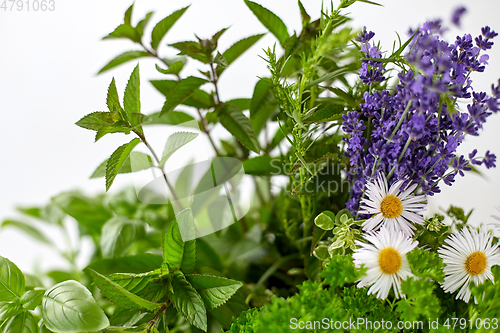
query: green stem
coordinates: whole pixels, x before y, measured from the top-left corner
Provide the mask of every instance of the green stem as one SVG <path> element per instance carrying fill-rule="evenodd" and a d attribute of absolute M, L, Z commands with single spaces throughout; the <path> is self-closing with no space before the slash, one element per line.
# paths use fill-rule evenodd
<path fill-rule="evenodd" d="M 308 205 L 308 201 L 306 195 L 302 195 L 298 194 L 300 195 L 300 200 L 301 208 L 303 223 L 303 238 L 305 238 L 309 236 L 309 220 Z M 301 167 L 299 171 L 300 173 L 300 181 L 302 187 L 305 183 L 306 178 L 305 175 L 304 168 Z M 308 247 L 306 243 L 304 243 L 304 247 Z"/>
<path fill-rule="evenodd" d="M 393 137 L 401 125 L 412 104 L 412 100 L 410 100 L 407 105 L 397 125 L 393 131 L 387 142 L 388 145 L 391 141 Z"/>
<path fill-rule="evenodd" d="M 185 209 L 184 208 L 177 195 L 174 188 L 167 178 L 165 171 L 164 166 L 162 167 L 158 167 L 160 170 L 162 174 L 166 184 L 172 194 L 172 195 L 174 199 L 178 204 L 181 210 Z M 141 140 L 146 146 L 153 156 L 157 164 L 159 164 L 160 160 L 158 156 L 154 150 L 150 145 L 146 139 L 144 134 L 135 130 L 134 129 L 134 133 L 139 136 Z"/>
<path fill-rule="evenodd" d="M 160 308 L 151 321 L 149 321 L 149 325 L 147 329 L 147 332 L 153 332 L 152 330 L 157 324 L 158 320 L 160 317 L 170 305 L 170 301 L 169 299 L 166 303 L 162 304 L 161 308 Z"/>
<path fill-rule="evenodd" d="M 213 62 L 210 62 L 210 65 L 212 77 L 212 83 L 214 84 L 215 90 L 216 104 L 218 105 L 221 103 L 217 84 L 218 80 L 217 74 Z"/>
<path fill-rule="evenodd" d="M 220 157 L 221 155 L 214 142 L 212 138 L 205 122 L 205 118 L 203 117 L 199 108 L 197 108 L 197 112 L 200 118 L 200 121 L 201 129 L 207 136 L 215 152 L 217 157 Z"/>

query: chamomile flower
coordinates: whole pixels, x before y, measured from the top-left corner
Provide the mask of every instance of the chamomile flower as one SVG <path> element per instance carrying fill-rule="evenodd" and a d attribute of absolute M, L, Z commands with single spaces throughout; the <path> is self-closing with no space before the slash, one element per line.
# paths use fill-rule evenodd
<path fill-rule="evenodd" d="M 404 181 L 400 180 L 392 184 L 389 189 L 387 180 L 384 174 L 380 173 L 375 181 L 367 184 L 366 197 L 362 199 L 360 213 L 373 215 L 363 223 L 363 231 L 369 231 L 376 230 L 385 225 L 392 227 L 396 230 L 402 230 L 405 235 L 412 236 L 415 228 L 414 224 L 424 224 L 424 218 L 417 213 L 426 210 L 426 200 L 425 195 L 421 195 L 415 196 L 410 194 L 416 189 L 417 184 L 413 184 L 402 191 L 400 191 Z"/>
<path fill-rule="evenodd" d="M 441 287 L 447 292 L 452 293 L 460 289 L 455 299 L 461 299 L 468 303 L 471 293 L 469 286 L 471 281 L 477 285 L 482 283 L 487 279 L 493 280 L 493 276 L 491 270 L 491 266 L 500 264 L 500 251 L 497 244 L 492 245 L 493 235 L 482 227 L 479 230 L 465 227 L 460 232 L 450 235 L 445 241 L 445 245 L 438 249 L 438 252 L 445 265 L 444 269 L 445 277 Z"/>
<path fill-rule="evenodd" d="M 419 244 L 414 242 L 401 231 L 390 228 L 384 227 L 377 232 L 366 233 L 365 237 L 371 244 L 355 241 L 360 247 L 354 251 L 353 256 L 355 266 L 360 267 L 364 264 L 367 269 L 366 274 L 359 280 L 358 287 L 361 288 L 369 286 L 368 294 L 376 294 L 377 298 L 382 299 L 386 299 L 392 286 L 397 299 L 401 297 L 401 281 L 412 275 L 406 255 Z"/>

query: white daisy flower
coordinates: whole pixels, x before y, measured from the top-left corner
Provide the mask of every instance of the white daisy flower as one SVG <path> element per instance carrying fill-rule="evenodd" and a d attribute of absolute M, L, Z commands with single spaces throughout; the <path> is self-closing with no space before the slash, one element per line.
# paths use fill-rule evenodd
<path fill-rule="evenodd" d="M 397 299 L 401 297 L 401 282 L 408 277 L 413 275 L 406 257 L 406 254 L 414 249 L 419 243 L 414 242 L 401 231 L 390 228 L 383 227 L 379 231 L 366 234 L 365 237 L 371 244 L 355 241 L 361 247 L 354 251 L 353 256 L 355 266 L 359 268 L 364 264 L 367 269 L 366 274 L 359 280 L 358 287 L 361 288 L 369 286 L 368 294 L 372 294 L 376 293 L 377 298 L 382 299 L 386 299 L 392 286 Z"/>
<path fill-rule="evenodd" d="M 375 214 L 362 224 L 364 231 L 370 231 L 379 229 L 382 226 L 386 225 L 402 231 L 409 236 L 413 236 L 415 228 L 414 224 L 424 224 L 424 218 L 417 213 L 426 210 L 426 199 L 425 195 L 414 196 L 410 194 L 417 188 L 417 183 L 408 187 L 401 192 L 400 190 L 404 180 L 397 181 L 388 188 L 387 180 L 384 174 L 380 173 L 376 180 L 367 184 L 366 197 L 361 200 L 361 209 L 358 213 L 367 214 Z"/>
<path fill-rule="evenodd" d="M 452 293 L 459 289 L 456 299 L 461 299 L 468 303 L 471 293 L 469 286 L 471 281 L 478 285 L 489 279 L 493 282 L 493 276 L 491 270 L 491 266 L 500 264 L 500 251 L 498 244 L 492 245 L 493 235 L 482 227 L 479 231 L 476 229 L 464 227 L 460 232 L 450 235 L 445 241 L 445 245 L 438 249 L 439 255 L 445 264 L 444 270 L 445 276 L 442 286 L 446 292 Z"/>

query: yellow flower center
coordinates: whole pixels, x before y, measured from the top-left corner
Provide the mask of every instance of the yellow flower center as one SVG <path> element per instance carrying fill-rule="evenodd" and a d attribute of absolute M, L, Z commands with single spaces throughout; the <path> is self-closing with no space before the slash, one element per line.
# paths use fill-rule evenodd
<path fill-rule="evenodd" d="M 488 261 L 486 255 L 482 252 L 478 251 L 468 256 L 465 262 L 465 268 L 468 274 L 476 276 L 481 274 L 486 270 L 487 264 Z"/>
<path fill-rule="evenodd" d="M 391 247 L 388 247 L 379 252 L 379 265 L 381 269 L 384 274 L 393 274 L 397 273 L 400 269 L 402 264 L 402 258 L 398 251 Z"/>
<path fill-rule="evenodd" d="M 380 209 L 383 216 L 387 218 L 395 218 L 399 216 L 400 216 L 403 211 L 403 206 L 401 200 L 397 197 L 393 195 L 387 195 L 382 201 L 380 205 Z"/>

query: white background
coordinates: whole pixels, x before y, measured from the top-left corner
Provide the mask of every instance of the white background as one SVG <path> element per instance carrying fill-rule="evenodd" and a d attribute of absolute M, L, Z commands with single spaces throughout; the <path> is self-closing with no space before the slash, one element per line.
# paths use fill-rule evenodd
<path fill-rule="evenodd" d="M 55 1 L 55 12 L 0 10 L 0 122 L 1 140 L 0 179 L 0 219 L 17 216 L 14 206 L 42 205 L 59 192 L 77 188 L 89 193 L 104 191 L 104 179 L 88 180 L 91 173 L 117 146 L 131 140 L 120 134 L 108 135 L 95 144 L 93 132 L 77 127 L 74 123 L 87 113 L 106 109 L 105 102 L 107 87 L 114 75 L 121 96 L 129 75 L 137 62 L 133 61 L 96 77 L 98 70 L 114 57 L 122 52 L 140 48 L 125 40 L 100 40 L 122 22 L 124 12 L 132 2 L 120 0 Z M 186 40 L 195 40 L 194 34 L 206 39 L 224 27 L 232 27 L 220 38 L 219 49 L 223 51 L 239 39 L 266 31 L 241 0 L 180 0 L 174 1 L 138 0 L 134 9 L 133 24 L 137 23 L 149 11 L 156 11 L 145 34 L 147 40 L 154 23 L 176 10 L 192 3 L 191 7 L 169 32 L 160 47 L 160 55 L 174 56 L 176 51 L 165 44 Z M 376 32 L 375 40 L 380 39 L 384 49 L 389 50 L 396 36 L 395 30 L 405 39 L 409 27 L 416 27 L 428 19 L 443 18 L 446 25 L 450 26 L 451 11 L 461 3 L 457 1 L 381 0 L 385 8 L 362 4 L 356 4 L 350 8 L 354 27 L 360 28 L 364 25 Z M 475 208 L 472 218 L 474 223 L 495 221 L 489 216 L 496 212 L 494 207 L 500 204 L 500 169 L 482 169 L 486 178 L 470 174 L 458 179 L 452 188 L 443 185 L 443 192 L 431 199 L 430 209 L 435 212 L 439 207 L 446 208 L 451 203 L 468 209 Z M 258 76 L 268 75 L 264 61 L 257 56 L 263 54 L 262 50 L 276 42 L 272 34 L 268 34 L 242 56 L 220 77 L 221 100 L 242 97 L 250 97 Z M 12 229 L 0 229 L 0 255 L 13 261 L 24 271 L 33 272 L 37 266 L 42 272 L 65 264 L 52 250 Z M 500 32 L 498 17 L 500 1 L 475 1 L 463 18 L 462 29 L 452 28 L 444 37 L 452 42 L 457 34 L 469 32 L 474 36 L 480 33 L 480 26 L 487 25 Z M 466 154 L 477 147 L 481 156 L 488 149 L 500 155 L 500 115 L 492 115 L 479 138 L 469 138 L 460 148 L 461 153 Z M 165 100 L 146 80 L 163 78 L 154 68 L 154 60 L 141 60 L 142 100 L 142 112 L 148 114 L 159 110 Z M 288 27 L 290 34 L 301 29 L 300 13 L 294 0 L 260 0 L 259 2 L 279 15 Z M 473 76 L 477 88 L 490 93 L 490 85 L 500 77 L 500 45 L 495 45 L 490 53 L 490 63 L 484 75 Z M 312 19 L 318 18 L 321 5 L 320 0 L 302 0 Z M 130 177 L 119 175 L 111 192 L 115 192 L 132 182 Z M 202 64 L 192 61 L 183 75 L 195 75 Z M 50 238 L 61 239 L 53 230 L 45 229 Z M 85 266 L 86 262 L 83 256 L 80 265 Z"/>

